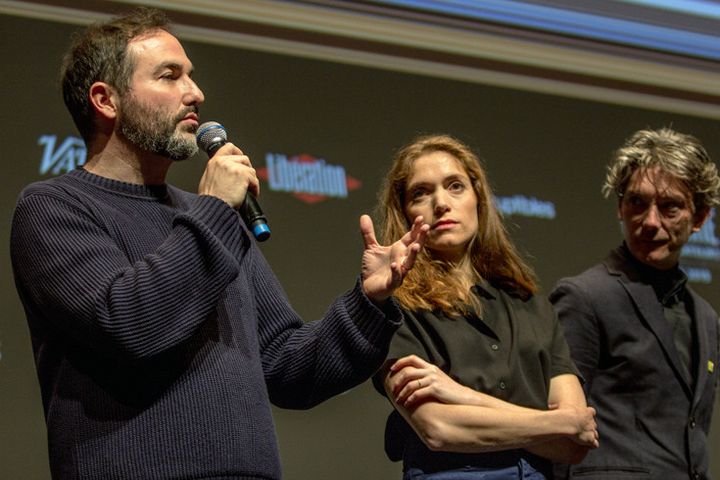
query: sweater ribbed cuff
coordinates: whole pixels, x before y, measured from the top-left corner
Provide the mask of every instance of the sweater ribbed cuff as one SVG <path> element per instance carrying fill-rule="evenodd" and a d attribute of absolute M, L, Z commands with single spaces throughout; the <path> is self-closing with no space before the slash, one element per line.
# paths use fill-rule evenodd
<path fill-rule="evenodd" d="M 361 279 L 359 277 L 354 287 L 343 295 L 343 301 L 350 317 L 354 319 L 356 325 L 370 343 L 384 349 L 402 322 L 403 315 L 399 306 L 393 297 L 389 298 L 381 308 L 374 304 L 363 292 Z"/>
<path fill-rule="evenodd" d="M 241 220 L 237 211 L 233 209 L 223 201 L 213 196 L 205 195 L 201 195 L 196 198 L 194 203 L 186 214 L 202 222 L 229 251 L 236 255 L 247 246 L 244 244 L 250 240 L 241 224 Z"/>

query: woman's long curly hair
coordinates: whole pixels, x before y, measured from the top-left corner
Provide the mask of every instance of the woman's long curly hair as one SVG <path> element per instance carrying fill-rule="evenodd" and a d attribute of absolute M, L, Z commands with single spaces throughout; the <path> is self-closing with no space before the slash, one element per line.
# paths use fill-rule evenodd
<path fill-rule="evenodd" d="M 526 298 L 537 292 L 537 286 L 534 272 L 523 260 L 511 241 L 495 204 L 491 188 L 477 156 L 463 143 L 448 135 L 433 135 L 420 137 L 397 152 L 379 196 L 378 212 L 382 220 L 382 240 L 388 243 L 398 240 L 408 229 L 413 221 L 405 215 L 407 183 L 413 172 L 413 164 L 419 157 L 438 151 L 446 152 L 454 157 L 464 169 L 470 179 L 477 198 L 478 231 L 468 247 L 466 260 L 470 262 L 475 274 L 497 287 Z M 450 315 L 464 314 L 477 306 L 477 301 L 470 291 L 466 280 L 452 273 L 455 265 L 433 257 L 431 251 L 425 248 L 420 254 L 395 296 L 403 307 L 409 310 L 440 310 Z"/>

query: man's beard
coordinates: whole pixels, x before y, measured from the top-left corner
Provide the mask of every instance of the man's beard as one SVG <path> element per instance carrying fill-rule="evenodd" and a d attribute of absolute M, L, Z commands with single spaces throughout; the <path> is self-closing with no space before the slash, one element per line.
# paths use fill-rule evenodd
<path fill-rule="evenodd" d="M 121 134 L 129 141 L 141 150 L 166 157 L 174 161 L 184 160 L 194 155 L 198 150 L 195 139 L 190 139 L 175 129 L 178 124 L 189 112 L 197 112 L 197 106 L 186 107 L 180 114 L 173 116 L 168 115 L 161 109 L 152 107 L 137 101 L 130 93 L 122 102 L 118 128 Z M 188 130 L 188 132 L 194 133 L 195 128 Z"/>

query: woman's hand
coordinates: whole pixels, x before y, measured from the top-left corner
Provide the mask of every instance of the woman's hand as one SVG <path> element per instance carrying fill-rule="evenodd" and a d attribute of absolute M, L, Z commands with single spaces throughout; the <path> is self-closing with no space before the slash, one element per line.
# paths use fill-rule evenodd
<path fill-rule="evenodd" d="M 414 355 L 410 355 L 397 360 L 390 368 L 388 379 L 395 402 L 399 405 L 407 407 L 432 399 L 447 404 L 472 404 L 475 392 L 471 389 L 460 384 L 452 379 L 438 367 Z"/>

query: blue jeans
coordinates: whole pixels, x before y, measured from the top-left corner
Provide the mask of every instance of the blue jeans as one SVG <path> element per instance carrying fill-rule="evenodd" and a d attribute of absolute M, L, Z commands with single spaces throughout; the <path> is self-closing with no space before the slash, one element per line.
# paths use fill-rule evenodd
<path fill-rule="evenodd" d="M 467 467 L 460 469 L 446 471 L 426 474 L 421 470 L 417 468 L 411 468 L 406 471 L 403 476 L 403 480 L 546 480 L 545 476 L 539 472 L 523 459 L 521 459 L 516 466 L 494 469 Z"/>

